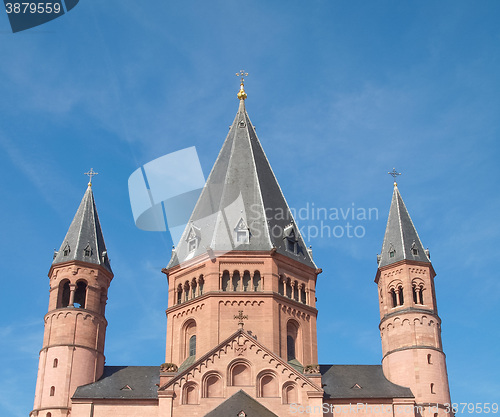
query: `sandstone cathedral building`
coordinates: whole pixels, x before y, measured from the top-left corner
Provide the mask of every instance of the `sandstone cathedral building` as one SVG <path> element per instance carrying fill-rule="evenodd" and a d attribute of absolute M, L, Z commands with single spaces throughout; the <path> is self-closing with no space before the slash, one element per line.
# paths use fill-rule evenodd
<path fill-rule="evenodd" d="M 105 309 L 108 291 L 113 276 L 90 182 L 59 251 L 55 253 L 49 272 L 50 287 L 48 312 L 44 319 L 44 337 L 40 357 L 32 417 L 280 417 L 300 415 L 318 416 L 436 417 L 449 416 L 450 394 L 434 285 L 435 272 L 395 183 L 382 249 L 376 273 L 380 311 L 380 329 L 383 356 L 381 365 L 338 365 L 318 364 L 316 290 L 317 277 L 321 273 L 303 239 L 264 152 L 245 108 L 246 95 L 242 79 L 239 94 L 239 109 L 222 148 L 196 204 L 185 230 L 164 271 L 168 280 L 167 334 L 165 360 L 161 366 L 106 366 L 104 352 L 106 329 Z M 269 217 L 266 213 L 278 211 L 286 215 Z"/>

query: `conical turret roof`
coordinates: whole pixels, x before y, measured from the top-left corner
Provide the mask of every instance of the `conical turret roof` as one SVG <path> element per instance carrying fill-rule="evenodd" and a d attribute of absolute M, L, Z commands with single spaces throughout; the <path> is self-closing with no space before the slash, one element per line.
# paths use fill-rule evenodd
<path fill-rule="evenodd" d="M 52 265 L 75 260 L 102 266 L 112 273 L 104 240 L 90 182 L 78 209 L 69 228 L 65 238 L 61 245 L 60 250 L 55 253 L 54 259 Z"/>
<path fill-rule="evenodd" d="M 395 182 L 393 195 L 381 253 L 379 257 L 379 267 L 386 266 L 404 260 L 410 260 L 424 262 L 430 262 L 428 251 L 424 250 L 423 246 L 396 184 Z"/>
<path fill-rule="evenodd" d="M 207 252 L 228 252 L 232 250 L 269 251 L 275 248 L 277 252 L 312 267 L 316 268 L 277 181 L 247 113 L 242 95 L 236 116 L 180 241 L 174 250 L 168 268 Z"/>

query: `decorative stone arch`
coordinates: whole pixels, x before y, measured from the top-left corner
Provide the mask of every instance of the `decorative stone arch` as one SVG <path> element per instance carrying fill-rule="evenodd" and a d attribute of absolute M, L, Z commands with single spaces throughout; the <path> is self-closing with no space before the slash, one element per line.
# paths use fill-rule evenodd
<path fill-rule="evenodd" d="M 241 358 L 239 358 L 232 361 L 228 366 L 228 373 L 227 371 L 228 379 L 228 386 L 251 386 L 253 378 L 252 377 L 252 367 L 250 362 Z"/>
<path fill-rule="evenodd" d="M 199 389 L 198 384 L 192 381 L 185 383 L 182 388 L 182 395 L 181 402 L 186 405 L 189 404 L 199 404 Z"/>
<path fill-rule="evenodd" d="M 299 360 L 301 356 L 301 348 L 302 344 L 301 333 L 300 325 L 297 320 L 293 319 L 288 319 L 286 326 L 286 360 L 289 361 L 295 359 Z"/>
<path fill-rule="evenodd" d="M 263 370 L 258 374 L 256 382 L 257 392 L 257 396 L 262 398 L 266 397 L 268 398 L 279 397 L 279 389 L 278 380 L 277 376 L 275 372 L 271 370 Z"/>
<path fill-rule="evenodd" d="M 202 398 L 224 398 L 224 388 L 223 379 L 219 372 L 213 371 L 209 371 L 203 376 L 202 381 Z"/>
<path fill-rule="evenodd" d="M 291 381 L 290 381 L 283 383 L 282 392 L 282 403 L 285 404 L 300 404 L 299 393 L 299 391 L 296 383 Z"/>
<path fill-rule="evenodd" d="M 64 308 L 69 306 L 70 302 L 70 280 L 68 279 L 63 279 L 59 284 L 58 289 L 57 308 Z"/>
<path fill-rule="evenodd" d="M 181 333 L 180 337 L 181 343 L 181 356 L 180 361 L 181 363 L 190 356 L 196 356 L 196 343 L 197 325 L 195 319 L 191 317 L 185 320 L 181 327 Z M 194 353 L 193 350 L 193 343 L 194 345 Z"/>
<path fill-rule="evenodd" d="M 88 283 L 85 279 L 81 279 L 77 281 L 75 290 L 74 299 L 74 304 L 78 305 L 79 307 L 77 308 L 81 308 L 84 309 L 86 306 L 87 297 Z M 71 304 L 71 299 L 70 302 Z"/>

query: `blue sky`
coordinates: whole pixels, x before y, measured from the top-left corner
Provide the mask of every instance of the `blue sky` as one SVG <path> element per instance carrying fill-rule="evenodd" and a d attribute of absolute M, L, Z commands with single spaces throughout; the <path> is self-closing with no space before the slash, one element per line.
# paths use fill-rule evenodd
<path fill-rule="evenodd" d="M 209 173 L 236 112 L 238 81 L 234 74 L 242 68 L 248 71 L 246 107 L 289 204 L 297 209 L 311 205 L 328 208 L 377 208 L 379 217 L 352 222 L 365 230 L 363 238 L 310 238 L 316 262 L 323 270 L 317 285 L 319 357 L 321 363 L 380 364 L 381 357 L 377 292 L 374 280 L 392 193 L 392 178 L 386 173 L 394 167 L 402 173 L 398 185 L 425 247 L 429 247 L 437 275 L 436 288 L 453 402 L 499 402 L 498 322 L 500 310 L 500 279 L 498 271 L 499 214 L 500 62 L 500 3 L 496 1 L 322 1 L 182 2 L 116 0 L 112 1 L 82 0 L 70 13 L 40 27 L 12 35 L 6 14 L 0 13 L 0 151 L 2 179 L 0 258 L 3 266 L 2 319 L 0 326 L 0 415 L 25 417 L 31 409 L 48 296 L 48 275 L 53 249 L 59 247 L 86 188 L 87 178 L 82 174 L 92 167 L 101 174 L 94 181 L 94 193 L 115 277 L 108 296 L 106 355 L 108 365 L 160 365 L 164 358 L 167 288 L 161 269 L 168 263 L 172 242 L 167 234 L 140 231 L 134 226 L 126 183 L 131 172 L 154 158 L 191 146 L 196 146 L 205 175 Z M 315 220 L 303 220 L 300 226 L 317 225 Z M 346 226 L 344 221 L 331 222 L 329 226 Z"/>

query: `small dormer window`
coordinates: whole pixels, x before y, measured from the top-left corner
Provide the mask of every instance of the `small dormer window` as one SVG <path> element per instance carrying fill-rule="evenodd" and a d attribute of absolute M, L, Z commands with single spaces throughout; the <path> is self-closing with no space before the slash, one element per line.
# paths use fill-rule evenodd
<path fill-rule="evenodd" d="M 84 252 L 84 256 L 86 257 L 90 257 L 92 254 L 92 250 L 90 246 L 90 244 L 89 244 L 85 247 Z"/>
<path fill-rule="evenodd" d="M 234 230 L 235 234 L 235 243 L 239 245 L 240 244 L 245 244 L 249 243 L 249 230 L 247 225 L 243 218 L 240 218 Z"/>
<path fill-rule="evenodd" d="M 288 239 L 287 240 L 287 251 L 294 253 L 295 253 L 295 245 L 296 245 L 295 241 Z"/>
<path fill-rule="evenodd" d="M 198 246 L 200 239 L 200 230 L 194 226 L 193 225 L 190 229 L 190 230 L 186 239 L 188 247 L 188 250 L 190 253 L 195 251 L 198 247 Z"/>
<path fill-rule="evenodd" d="M 389 249 L 389 254 L 390 258 L 394 258 L 396 253 L 396 251 L 391 242 Z"/>
<path fill-rule="evenodd" d="M 299 250 L 298 245 L 298 241 L 296 235 L 295 229 L 293 225 L 293 223 L 291 223 L 284 228 L 284 232 L 285 248 L 288 252 L 295 253 L 293 254 L 298 253 Z"/>
<path fill-rule="evenodd" d="M 69 244 L 66 244 L 64 248 L 63 249 L 63 256 L 69 256 L 70 252 L 71 252 Z"/>
<path fill-rule="evenodd" d="M 417 256 L 419 255 L 419 251 L 417 246 L 414 240 L 411 247 L 411 249 L 413 256 Z"/>

